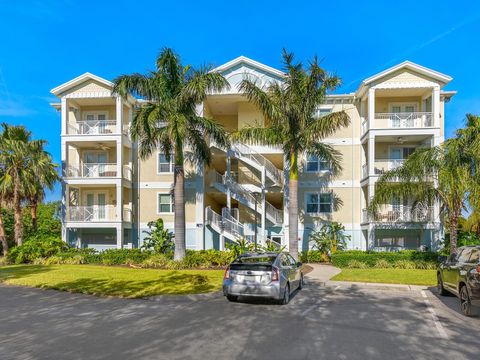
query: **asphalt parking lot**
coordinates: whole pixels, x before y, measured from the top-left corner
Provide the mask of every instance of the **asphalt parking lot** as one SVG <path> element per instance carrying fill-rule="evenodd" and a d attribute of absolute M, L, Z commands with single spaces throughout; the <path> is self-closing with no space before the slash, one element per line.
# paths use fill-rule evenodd
<path fill-rule="evenodd" d="M 458 311 L 458 303 L 455 297 L 438 298 L 434 289 L 426 290 L 376 286 L 362 287 L 345 284 L 323 284 L 308 280 L 305 289 L 297 293 L 287 306 L 274 305 L 264 301 L 229 303 L 220 294 L 176 297 L 162 297 L 146 300 L 133 300 L 97 297 L 36 289 L 0 286 L 0 356 L 1 360 L 20 359 L 340 359 L 478 359 L 480 346 L 480 317 L 465 318 Z"/>

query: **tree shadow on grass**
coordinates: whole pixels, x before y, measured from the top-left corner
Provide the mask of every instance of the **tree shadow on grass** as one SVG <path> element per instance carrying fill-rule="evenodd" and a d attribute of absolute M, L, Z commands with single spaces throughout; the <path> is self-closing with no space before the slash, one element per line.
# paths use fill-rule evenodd
<path fill-rule="evenodd" d="M 18 279 L 32 275 L 52 271 L 51 267 L 40 265 L 14 265 L 12 266 L 0 267 L 0 282 L 12 279 Z"/>
<path fill-rule="evenodd" d="M 160 276 L 158 279 L 148 280 L 142 280 L 139 278 L 130 280 L 112 279 L 106 278 L 102 279 L 82 278 L 76 280 L 45 284 L 39 287 L 66 291 L 74 293 L 80 293 L 101 296 L 116 296 L 130 298 L 140 298 L 158 295 L 179 295 L 204 293 L 219 290 L 219 285 L 215 280 L 200 274 L 185 274 L 174 272 Z"/>

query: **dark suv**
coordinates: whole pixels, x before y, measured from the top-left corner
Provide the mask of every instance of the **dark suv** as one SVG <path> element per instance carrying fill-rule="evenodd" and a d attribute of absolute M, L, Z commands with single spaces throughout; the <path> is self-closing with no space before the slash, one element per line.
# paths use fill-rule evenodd
<path fill-rule="evenodd" d="M 480 245 L 475 246 L 465 246 L 460 248 L 448 257 L 443 257 L 437 271 L 437 287 L 440 295 L 446 295 L 449 291 L 460 298 L 461 311 L 464 315 L 469 316 L 474 312 L 472 306 L 480 306 Z"/>

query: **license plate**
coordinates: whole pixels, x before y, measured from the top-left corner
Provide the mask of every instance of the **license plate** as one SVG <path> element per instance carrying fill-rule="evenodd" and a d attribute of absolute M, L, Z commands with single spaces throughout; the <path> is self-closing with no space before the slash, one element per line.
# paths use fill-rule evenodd
<path fill-rule="evenodd" d="M 250 282 L 254 282 L 255 280 L 255 276 L 253 275 L 245 275 L 245 281 Z"/>

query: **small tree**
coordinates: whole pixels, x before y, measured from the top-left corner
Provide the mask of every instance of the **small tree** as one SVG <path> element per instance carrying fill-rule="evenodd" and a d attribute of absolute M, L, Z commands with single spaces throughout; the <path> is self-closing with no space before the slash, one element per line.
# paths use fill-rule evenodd
<path fill-rule="evenodd" d="M 157 253 L 162 253 L 167 255 L 171 255 L 174 250 L 175 244 L 173 240 L 174 236 L 169 230 L 164 228 L 164 224 L 163 219 L 160 218 L 155 221 L 152 221 L 147 224 L 149 230 L 145 230 L 144 233 L 148 235 L 144 239 L 143 244 L 141 248 L 145 250 L 152 250 Z"/>
<path fill-rule="evenodd" d="M 309 237 L 309 241 L 314 243 L 313 247 L 325 254 L 334 253 L 338 250 L 342 250 L 346 248 L 346 241 L 350 239 L 350 235 L 345 234 L 345 230 L 344 226 L 340 223 L 336 222 L 330 222 L 332 223 L 322 225 L 319 230 L 312 232 Z"/>

